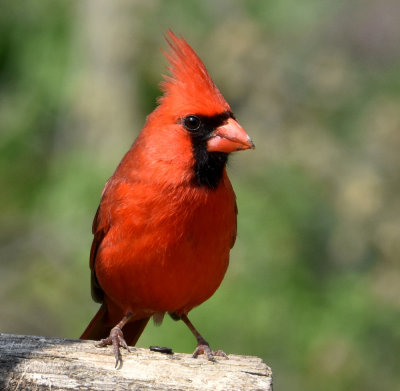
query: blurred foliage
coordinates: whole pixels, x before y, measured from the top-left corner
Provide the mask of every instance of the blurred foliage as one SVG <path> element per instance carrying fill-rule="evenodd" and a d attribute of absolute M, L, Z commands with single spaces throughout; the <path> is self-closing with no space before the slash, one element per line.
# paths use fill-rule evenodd
<path fill-rule="evenodd" d="M 147 114 L 155 107 L 158 87 L 166 63 L 158 48 L 166 46 L 161 36 L 168 27 L 183 35 L 199 53 L 241 122 L 256 143 L 257 150 L 233 155 L 229 169 L 239 202 L 239 233 L 227 276 L 218 292 L 207 302 L 192 312 L 192 319 L 213 346 L 229 352 L 260 355 L 274 370 L 276 384 L 280 389 L 315 390 L 360 390 L 395 389 L 400 382 L 399 362 L 400 342 L 400 197 L 400 3 L 395 0 L 333 1 L 201 1 L 55 0 L 2 2 L 0 17 L 0 285 L 0 331 L 5 332 L 78 337 L 98 307 L 90 299 L 88 257 L 91 240 L 90 227 L 104 183 L 134 139 Z M 166 319 L 162 327 L 148 326 L 138 345 L 171 345 L 175 351 L 193 351 L 195 341 L 183 324 Z"/>

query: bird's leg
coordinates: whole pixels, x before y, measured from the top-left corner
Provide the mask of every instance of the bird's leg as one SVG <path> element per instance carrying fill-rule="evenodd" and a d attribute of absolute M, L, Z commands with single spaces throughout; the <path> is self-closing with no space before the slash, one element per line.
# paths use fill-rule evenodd
<path fill-rule="evenodd" d="M 197 358 L 199 354 L 206 354 L 209 361 L 215 361 L 214 356 L 221 356 L 227 359 L 229 358 L 224 351 L 220 350 L 211 350 L 211 349 L 208 343 L 201 335 L 190 321 L 185 314 L 180 317 L 188 327 L 195 337 L 197 341 L 197 346 L 193 354 L 193 358 Z"/>
<path fill-rule="evenodd" d="M 122 365 L 122 359 L 119 347 L 122 347 L 130 351 L 130 350 L 124 338 L 122 330 L 126 323 L 130 320 L 132 316 L 132 312 L 127 312 L 120 322 L 116 326 L 112 328 L 108 337 L 100 341 L 95 345 L 98 347 L 103 347 L 108 345 L 112 345 L 116 361 L 115 368 L 117 368 L 118 364 Z"/>

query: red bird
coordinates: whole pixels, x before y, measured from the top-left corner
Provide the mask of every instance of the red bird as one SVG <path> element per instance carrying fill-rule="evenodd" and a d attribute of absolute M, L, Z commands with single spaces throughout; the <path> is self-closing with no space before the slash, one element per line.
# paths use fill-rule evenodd
<path fill-rule="evenodd" d="M 206 341 L 194 327 L 187 317 L 188 312 L 212 296 L 220 284 L 228 267 L 230 249 L 235 243 L 237 209 L 234 192 L 226 172 L 226 163 L 230 152 L 254 148 L 252 141 L 236 120 L 230 107 L 211 79 L 203 63 L 186 41 L 169 31 L 166 38 L 171 50 L 167 54 L 171 76 L 167 76 L 161 85 L 164 95 L 160 98 L 158 107 L 148 116 L 144 127 L 134 143 L 106 184 L 93 223 L 93 239 L 90 256 L 92 298 L 102 305 L 82 335 L 81 339 L 102 339 L 98 346 L 113 345 L 117 366 L 121 359 L 119 348 L 134 345 L 151 317 L 160 322 L 167 311 L 174 319 L 182 319 L 197 339 L 197 346 L 193 356 L 204 353 L 212 361 L 214 355 L 226 355 L 221 351 L 212 351 Z"/>

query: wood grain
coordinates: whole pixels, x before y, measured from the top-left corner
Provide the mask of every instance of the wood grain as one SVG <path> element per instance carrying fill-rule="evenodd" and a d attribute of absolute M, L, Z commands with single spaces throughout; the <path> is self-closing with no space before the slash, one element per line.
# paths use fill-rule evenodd
<path fill-rule="evenodd" d="M 100 390 L 104 391 L 125 390 L 214 390 L 272 390 L 272 371 L 260 358 L 249 356 L 229 355 L 229 360 L 217 357 L 217 362 L 211 362 L 202 357 L 194 359 L 188 354 L 177 353 L 170 355 L 133 347 L 131 352 L 123 351 L 123 366 L 118 370 L 114 368 L 114 359 L 111 348 L 96 348 L 94 342 L 77 340 L 7 334 L 0 334 L 0 390 L 8 391 L 27 390 Z"/>

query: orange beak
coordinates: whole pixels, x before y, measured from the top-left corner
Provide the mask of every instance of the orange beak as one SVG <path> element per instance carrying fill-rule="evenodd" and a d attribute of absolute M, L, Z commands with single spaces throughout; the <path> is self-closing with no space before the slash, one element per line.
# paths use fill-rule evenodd
<path fill-rule="evenodd" d="M 207 142 L 207 150 L 210 152 L 220 152 L 229 153 L 242 150 L 249 149 L 254 149 L 255 146 L 250 138 L 242 127 L 233 118 L 229 118 L 226 124 L 223 125 L 216 128 Z"/>

